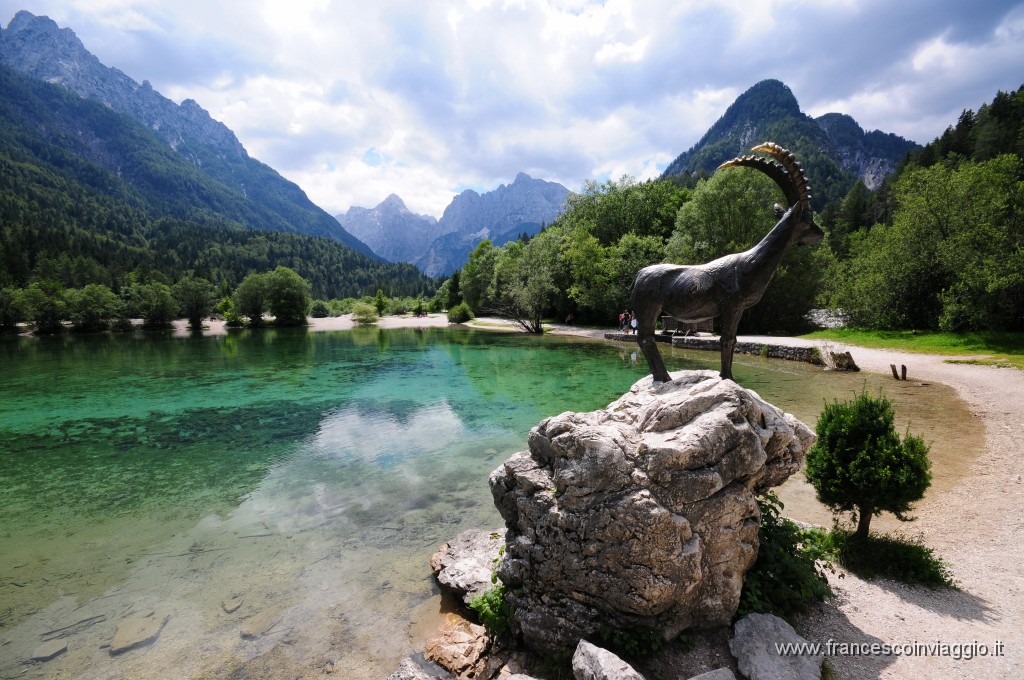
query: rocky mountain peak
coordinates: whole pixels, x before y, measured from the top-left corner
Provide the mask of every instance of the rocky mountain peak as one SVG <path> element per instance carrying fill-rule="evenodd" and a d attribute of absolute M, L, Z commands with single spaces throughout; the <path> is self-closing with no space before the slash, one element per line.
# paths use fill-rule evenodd
<path fill-rule="evenodd" d="M 403 200 L 396 194 L 393 193 L 388 196 L 377 206 L 377 210 L 394 212 L 399 211 L 406 211 L 408 210 Z"/>
<path fill-rule="evenodd" d="M 89 146 L 90 160 L 104 165 L 114 171 L 140 147 L 162 143 L 205 178 L 186 181 L 192 191 L 189 210 L 223 215 L 248 227 L 272 231 L 286 231 L 332 238 L 363 254 L 377 259 L 372 250 L 343 230 L 331 216 L 313 204 L 299 187 L 283 178 L 276 171 L 250 157 L 233 132 L 222 123 L 213 119 L 195 100 L 187 99 L 179 105 L 161 95 L 147 80 L 140 84 L 118 69 L 106 66 L 88 51 L 71 28 L 60 28 L 52 19 L 21 10 L 0 34 L 0 65 L 20 77 L 63 88 L 77 96 L 109 108 L 121 116 L 110 118 L 101 136 L 132 128 L 135 143 L 115 147 Z M 90 121 L 62 121 L 67 130 L 75 135 L 88 130 Z M 162 192 L 173 194 L 176 188 L 158 180 Z M 156 136 L 152 138 L 137 126 L 144 126 Z M 139 163 L 145 165 L 152 153 Z"/>
<path fill-rule="evenodd" d="M 803 113 L 791 89 L 779 80 L 769 79 L 756 84 L 740 95 L 696 145 L 678 156 L 663 173 L 664 178 L 688 173 L 711 172 L 723 162 L 746 153 L 756 144 L 768 140 L 781 144 L 804 160 L 806 174 L 815 188 L 813 206 L 819 210 L 830 201 L 842 197 L 857 179 L 874 188 L 916 144 L 895 135 L 874 131 L 867 134 L 851 116 L 838 113 L 830 113 L 815 119 Z"/>
<path fill-rule="evenodd" d="M 232 131 L 211 117 L 196 101 L 187 98 L 180 106 L 160 94 L 146 81 L 140 84 L 118 69 L 103 65 L 96 56 L 89 52 L 71 28 L 62 29 L 48 16 L 36 16 L 24 10 L 18 12 L 7 28 L 0 33 L 0 62 L 26 76 L 62 85 L 82 97 L 97 100 L 119 113 L 127 114 L 151 128 L 171 147 L 184 153 L 179 147 L 192 142 L 215 147 L 217 153 L 247 158 L 247 153 Z"/>
<path fill-rule="evenodd" d="M 336 215 L 336 219 L 344 229 L 369 246 L 379 256 L 391 262 L 411 262 L 418 258 L 441 233 L 436 219 L 431 216 L 413 214 L 399 196 L 392 193 L 374 208 L 352 206 L 344 213 Z"/>

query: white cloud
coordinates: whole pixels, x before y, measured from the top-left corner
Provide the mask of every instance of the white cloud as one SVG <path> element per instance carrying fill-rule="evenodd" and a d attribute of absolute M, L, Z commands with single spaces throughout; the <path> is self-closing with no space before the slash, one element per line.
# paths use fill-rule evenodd
<path fill-rule="evenodd" d="M 446 0 L 428 3 L 309 0 L 179 0 L 29 0 L 27 9 L 73 29 L 99 58 L 178 101 L 191 97 L 234 130 L 250 153 L 298 183 L 324 209 L 337 214 L 353 204 L 371 206 L 397 192 L 412 210 L 438 216 L 460 186 L 495 187 L 522 171 L 578 189 L 588 177 L 651 176 L 699 139 L 739 94 L 763 78 L 777 78 L 790 85 L 805 111 L 815 115 L 834 110 L 850 114 L 867 129 L 882 129 L 925 142 L 940 134 L 964 108 L 977 108 L 1001 89 L 1017 89 L 1024 56 L 1024 11 L 1020 2 L 963 3 L 958 0 L 763 0 L 652 0 L 640 3 L 623 0 Z M 0 20 L 22 8 L 26 0 L 0 0 Z"/>

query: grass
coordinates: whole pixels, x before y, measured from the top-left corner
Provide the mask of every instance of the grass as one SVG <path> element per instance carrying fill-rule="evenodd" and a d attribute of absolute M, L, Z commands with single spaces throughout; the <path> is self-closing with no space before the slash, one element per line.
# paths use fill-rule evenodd
<path fill-rule="evenodd" d="M 833 528 L 829 537 L 836 554 L 836 561 L 851 572 L 865 579 L 886 578 L 914 585 L 921 585 L 933 588 L 958 588 L 947 564 L 919 539 L 906 537 L 897 533 L 879 535 L 871 534 L 865 539 L 858 539 L 852 533 L 839 528 Z"/>
<path fill-rule="evenodd" d="M 922 331 L 879 331 L 847 329 L 843 328 L 817 331 L 800 337 L 813 340 L 826 340 L 868 348 L 884 348 L 916 353 L 961 356 L 965 358 L 947 360 L 953 363 L 967 363 L 1002 366 L 1024 370 L 1024 333 L 996 332 L 977 332 L 961 333 Z"/>

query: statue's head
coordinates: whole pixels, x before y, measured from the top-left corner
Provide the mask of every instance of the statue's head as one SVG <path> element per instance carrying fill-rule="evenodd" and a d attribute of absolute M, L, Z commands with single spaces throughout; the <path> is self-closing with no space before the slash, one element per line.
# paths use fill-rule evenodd
<path fill-rule="evenodd" d="M 774 180 L 782 190 L 786 197 L 789 209 L 781 214 L 776 210 L 778 216 L 788 213 L 790 220 L 795 220 L 792 242 L 798 245 L 810 245 L 820 243 L 825 234 L 814 221 L 809 202 L 811 197 L 810 188 L 800 166 L 791 152 L 772 142 L 766 142 L 752 148 L 752 152 L 767 154 L 778 161 L 766 159 L 759 156 L 742 156 L 723 163 L 718 169 L 739 166 L 751 167 L 762 171 Z"/>

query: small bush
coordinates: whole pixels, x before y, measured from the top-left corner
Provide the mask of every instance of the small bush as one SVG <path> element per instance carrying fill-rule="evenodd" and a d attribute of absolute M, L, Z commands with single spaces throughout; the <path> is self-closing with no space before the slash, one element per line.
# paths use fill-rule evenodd
<path fill-rule="evenodd" d="M 372 324 L 377 322 L 379 317 L 376 308 L 372 305 L 362 302 L 355 302 L 352 307 L 352 317 L 355 322 L 359 324 Z"/>
<path fill-rule="evenodd" d="M 836 512 L 853 512 L 858 522 L 857 533 L 859 538 L 867 538 L 871 517 L 884 512 L 892 512 L 899 520 L 905 520 L 913 502 L 922 498 L 931 481 L 929 448 L 922 438 L 908 434 L 902 440 L 894 428 L 894 404 L 883 396 L 874 397 L 863 391 L 851 401 L 827 404 L 818 419 L 816 427 L 817 440 L 806 456 L 805 476 L 815 489 L 818 500 Z"/>
<path fill-rule="evenodd" d="M 853 533 L 836 528 L 830 533 L 831 541 L 836 550 L 837 562 L 851 572 L 865 579 L 886 578 L 910 584 L 927 586 L 931 588 L 957 587 L 947 564 L 918 539 L 905 537 L 898 534 L 870 535 L 865 539 L 859 538 Z"/>
<path fill-rule="evenodd" d="M 596 641 L 600 646 L 609 650 L 620 656 L 635 659 L 644 658 L 659 651 L 664 643 L 664 639 L 659 632 L 647 629 L 617 629 L 602 627 L 595 634 Z"/>
<path fill-rule="evenodd" d="M 331 315 L 330 310 L 326 302 L 322 300 L 317 300 L 313 302 L 310 311 L 310 316 L 313 318 L 325 318 Z"/>
<path fill-rule="evenodd" d="M 469 306 L 463 301 L 448 311 L 448 321 L 455 324 L 464 323 L 473 319 L 474 315 Z"/>
<path fill-rule="evenodd" d="M 504 585 L 499 583 L 497 586 L 471 599 L 469 606 L 479 617 L 481 622 L 492 637 L 500 637 L 509 632 L 514 612 L 513 608 L 506 598 L 506 589 Z"/>
<path fill-rule="evenodd" d="M 819 529 L 801 529 L 793 522 L 781 516 L 783 505 L 773 493 L 769 492 L 757 500 L 761 513 L 758 557 L 753 567 L 747 572 L 736 619 L 751 613 L 770 613 L 785 617 L 806 612 L 811 605 L 833 596 L 833 592 L 822 569 L 818 565 L 819 560 L 826 562 L 832 558 L 833 550 L 826 532 Z"/>

